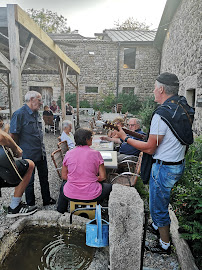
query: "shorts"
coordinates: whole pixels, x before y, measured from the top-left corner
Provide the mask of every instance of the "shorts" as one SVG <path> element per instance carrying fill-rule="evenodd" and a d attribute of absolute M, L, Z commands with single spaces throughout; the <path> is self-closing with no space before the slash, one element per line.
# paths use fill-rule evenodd
<path fill-rule="evenodd" d="M 18 169 L 18 171 L 21 177 L 25 177 L 24 176 L 26 173 L 29 167 L 29 162 L 27 160 L 23 159 L 22 160 L 18 160 L 16 161 L 16 165 Z M 19 181 L 14 184 L 11 184 L 7 182 L 2 178 L 1 177 L 1 172 L 0 175 L 0 187 L 13 187 L 18 186 L 18 185 L 21 181 L 21 179 L 19 179 Z"/>

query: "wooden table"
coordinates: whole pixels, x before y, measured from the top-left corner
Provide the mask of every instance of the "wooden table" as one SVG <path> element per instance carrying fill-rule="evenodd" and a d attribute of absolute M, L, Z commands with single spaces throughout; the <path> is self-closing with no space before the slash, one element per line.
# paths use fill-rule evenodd
<path fill-rule="evenodd" d="M 100 137 L 101 136 L 103 135 L 94 135 L 93 137 L 92 144 L 91 148 L 98 151 L 113 151 L 114 147 L 114 142 L 104 141 L 101 140 Z"/>

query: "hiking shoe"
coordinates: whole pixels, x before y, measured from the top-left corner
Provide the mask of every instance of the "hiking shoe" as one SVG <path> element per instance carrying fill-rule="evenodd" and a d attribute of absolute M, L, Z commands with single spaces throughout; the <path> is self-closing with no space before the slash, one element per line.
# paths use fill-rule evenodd
<path fill-rule="evenodd" d="M 55 200 L 52 198 L 50 198 L 49 202 L 45 203 L 43 203 L 43 206 L 52 205 L 56 204 L 56 200 Z"/>
<path fill-rule="evenodd" d="M 21 203 L 14 209 L 10 208 L 10 205 L 8 208 L 8 212 L 7 217 L 12 217 L 25 216 L 30 215 L 36 212 L 37 210 L 37 206 L 29 206 L 26 204 Z"/>
<path fill-rule="evenodd" d="M 149 223 L 147 227 L 147 229 L 149 232 L 154 234 L 159 237 L 160 235 L 158 228 L 156 231 L 152 225 L 152 223 Z"/>
<path fill-rule="evenodd" d="M 154 253 L 163 254 L 170 255 L 171 253 L 171 246 L 169 246 L 167 250 L 163 248 L 162 247 L 159 242 L 156 242 L 156 243 L 152 245 L 153 244 L 146 246 L 145 245 L 146 250 L 151 252 Z"/>

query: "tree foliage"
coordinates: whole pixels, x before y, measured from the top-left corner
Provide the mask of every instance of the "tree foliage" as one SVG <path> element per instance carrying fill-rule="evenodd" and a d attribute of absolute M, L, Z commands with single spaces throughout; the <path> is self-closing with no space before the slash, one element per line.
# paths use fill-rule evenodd
<path fill-rule="evenodd" d="M 49 10 L 44 10 L 43 8 L 40 10 L 28 9 L 27 12 L 29 15 L 45 32 L 50 33 L 66 33 L 70 32 L 70 27 L 67 27 L 67 19 L 61 15 L 60 16 L 55 12 L 53 12 Z"/>
<path fill-rule="evenodd" d="M 130 17 L 127 19 L 122 23 L 119 22 L 119 20 L 116 22 L 114 22 L 115 28 L 117 30 L 149 30 L 149 27 L 151 27 L 145 24 L 147 23 L 143 22 L 140 22 L 132 17 Z"/>

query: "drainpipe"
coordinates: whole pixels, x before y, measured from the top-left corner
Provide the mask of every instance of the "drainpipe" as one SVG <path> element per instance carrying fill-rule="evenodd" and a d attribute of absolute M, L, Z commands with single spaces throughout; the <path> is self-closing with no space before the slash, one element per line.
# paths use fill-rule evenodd
<path fill-rule="evenodd" d="M 116 97 L 118 97 L 119 82 L 119 70 L 120 62 L 119 64 L 120 60 L 120 42 L 118 42 L 118 47 L 117 62 L 117 75 L 116 90 Z"/>

